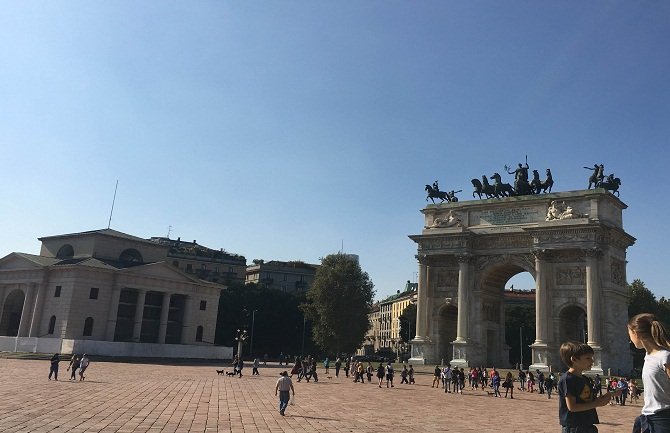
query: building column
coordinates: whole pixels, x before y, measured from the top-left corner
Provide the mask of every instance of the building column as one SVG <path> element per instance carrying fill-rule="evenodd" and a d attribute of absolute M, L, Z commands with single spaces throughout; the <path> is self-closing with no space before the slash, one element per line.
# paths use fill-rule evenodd
<path fill-rule="evenodd" d="M 468 367 L 468 317 L 470 309 L 469 305 L 470 289 L 470 266 L 474 257 L 468 254 L 462 254 L 455 256 L 459 264 L 458 285 L 457 308 L 457 322 L 456 339 L 452 343 L 452 356 L 451 365 L 458 367 Z"/>
<path fill-rule="evenodd" d="M 169 308 L 170 306 L 171 294 L 166 291 L 163 295 L 163 299 L 162 303 L 160 320 L 159 325 L 159 330 L 158 343 L 165 344 L 167 329 Z"/>
<path fill-rule="evenodd" d="M 469 255 L 461 255 L 456 257 L 459 263 L 458 290 L 458 305 L 457 328 L 457 334 L 456 341 L 463 342 L 467 342 L 468 334 L 467 323 L 468 307 L 469 269 L 471 258 Z"/>
<path fill-rule="evenodd" d="M 191 318 L 192 300 L 192 296 L 185 295 L 184 307 L 182 325 L 181 344 L 188 344 L 194 341 L 195 337 L 194 335 L 191 335 Z"/>
<path fill-rule="evenodd" d="M 595 248 L 585 250 L 586 266 L 586 289 L 587 311 L 587 344 L 593 348 L 594 352 L 594 364 L 590 372 L 603 374 L 601 359 L 601 312 L 600 308 L 601 300 L 601 287 L 599 273 L 599 261 L 602 256 L 602 250 Z"/>
<path fill-rule="evenodd" d="M 536 324 L 536 335 L 535 342 L 531 345 L 532 349 L 532 361 L 529 368 L 537 370 L 548 371 L 549 363 L 550 350 L 548 346 L 549 300 L 546 278 L 546 261 L 548 254 L 548 250 L 535 250 L 533 253 L 535 257 L 535 281 L 536 285 L 535 290 Z"/>
<path fill-rule="evenodd" d="M 32 319 L 32 309 L 34 292 L 34 288 L 32 284 L 26 286 L 20 322 L 18 333 L 17 337 L 24 337 L 28 336 L 30 324 Z"/>
<path fill-rule="evenodd" d="M 112 291 L 109 310 L 108 312 L 106 329 L 105 336 L 106 341 L 114 341 L 115 331 L 117 322 L 121 288 L 115 286 Z"/>
<path fill-rule="evenodd" d="M 418 300 L 417 305 L 416 334 L 414 339 L 419 340 L 426 340 L 428 319 L 427 304 L 427 280 L 428 268 L 425 257 L 424 258 L 420 258 L 417 295 Z"/>
<path fill-rule="evenodd" d="M 136 342 L 140 342 L 141 331 L 143 318 L 144 307 L 146 294 L 147 290 L 138 290 L 138 295 L 135 314 L 134 321 L 134 327 L 132 340 Z"/>
<path fill-rule="evenodd" d="M 47 290 L 47 284 L 45 283 L 39 285 L 37 291 L 34 304 L 31 323 L 30 322 L 29 337 L 40 337 L 39 333 L 40 331 L 40 323 L 41 321 L 43 308 Z"/>

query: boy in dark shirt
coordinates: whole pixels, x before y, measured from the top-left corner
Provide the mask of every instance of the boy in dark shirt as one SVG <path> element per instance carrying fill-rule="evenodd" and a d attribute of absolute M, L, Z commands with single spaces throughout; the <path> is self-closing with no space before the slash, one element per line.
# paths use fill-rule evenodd
<path fill-rule="evenodd" d="M 594 352 L 590 346 L 584 343 L 576 342 L 566 342 L 561 345 L 560 352 L 561 359 L 570 368 L 561 377 L 558 383 L 559 398 L 559 418 L 563 433 L 597 433 L 597 427 L 594 425 L 599 423 L 596 407 L 607 405 L 613 393 L 608 393 L 597 398 L 594 396 L 592 381 L 581 373 L 592 368 L 594 362 L 593 358 Z"/>

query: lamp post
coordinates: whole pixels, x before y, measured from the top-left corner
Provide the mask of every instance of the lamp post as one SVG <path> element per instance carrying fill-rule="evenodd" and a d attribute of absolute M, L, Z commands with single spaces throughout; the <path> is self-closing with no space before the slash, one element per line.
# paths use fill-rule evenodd
<path fill-rule="evenodd" d="M 253 310 L 252 313 L 252 326 L 251 330 L 250 349 L 250 354 L 253 358 L 253 344 L 254 334 L 255 318 L 255 314 L 257 311 L 258 310 Z"/>
<path fill-rule="evenodd" d="M 238 347 L 237 352 L 238 359 L 242 360 L 242 347 L 247 338 L 247 332 L 248 331 L 244 330 L 237 329 L 237 337 L 236 335 L 235 339 L 237 342 Z"/>
<path fill-rule="evenodd" d="M 302 336 L 301 355 L 301 359 L 304 355 L 305 335 L 306 319 L 306 318 L 307 317 L 303 316 L 303 329 Z"/>
<path fill-rule="evenodd" d="M 523 328 L 521 325 L 519 329 L 520 333 L 520 369 L 523 370 Z"/>

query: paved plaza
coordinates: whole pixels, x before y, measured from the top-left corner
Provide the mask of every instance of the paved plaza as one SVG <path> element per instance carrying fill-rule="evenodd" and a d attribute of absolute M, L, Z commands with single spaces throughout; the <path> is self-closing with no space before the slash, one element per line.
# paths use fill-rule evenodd
<path fill-rule="evenodd" d="M 296 383 L 296 405 L 289 406 L 286 417 L 279 416 L 274 386 L 281 368 L 275 364 L 262 367 L 260 376 L 251 376 L 251 367 L 247 364 L 242 378 L 216 375 L 215 368 L 231 371 L 231 366 L 179 365 L 161 365 L 97 362 L 94 358 L 83 382 L 68 382 L 67 362 L 61 362 L 59 381 L 47 381 L 49 361 L 0 359 L 0 432 L 117 432 L 121 433 L 142 432 L 158 433 L 191 432 L 400 432 L 560 432 L 557 417 L 557 399 L 548 400 L 541 395 L 516 392 L 514 400 L 491 397 L 481 391 L 465 391 L 463 395 L 446 394 L 440 389 L 431 389 L 431 375 L 417 375 L 417 385 L 397 385 L 392 389 L 379 389 L 375 383 L 354 383 L 341 374 L 339 379 L 321 372 L 319 383 Z M 601 433 L 630 431 L 634 419 L 640 412 L 641 402 L 630 407 L 608 406 L 599 409 Z"/>

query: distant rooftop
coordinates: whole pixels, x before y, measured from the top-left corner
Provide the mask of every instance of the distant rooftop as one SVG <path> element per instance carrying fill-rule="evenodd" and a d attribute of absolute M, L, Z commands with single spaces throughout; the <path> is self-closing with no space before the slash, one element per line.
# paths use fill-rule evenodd
<path fill-rule="evenodd" d="M 179 238 L 176 240 L 170 239 L 166 237 L 151 237 L 149 241 L 163 245 L 167 245 L 170 247 L 168 256 L 188 256 L 204 258 L 215 260 L 232 260 L 246 263 L 246 258 L 241 255 L 227 252 L 222 248 L 218 250 L 212 249 L 199 244 L 195 240 L 192 242 L 187 242 L 183 241 Z"/>

